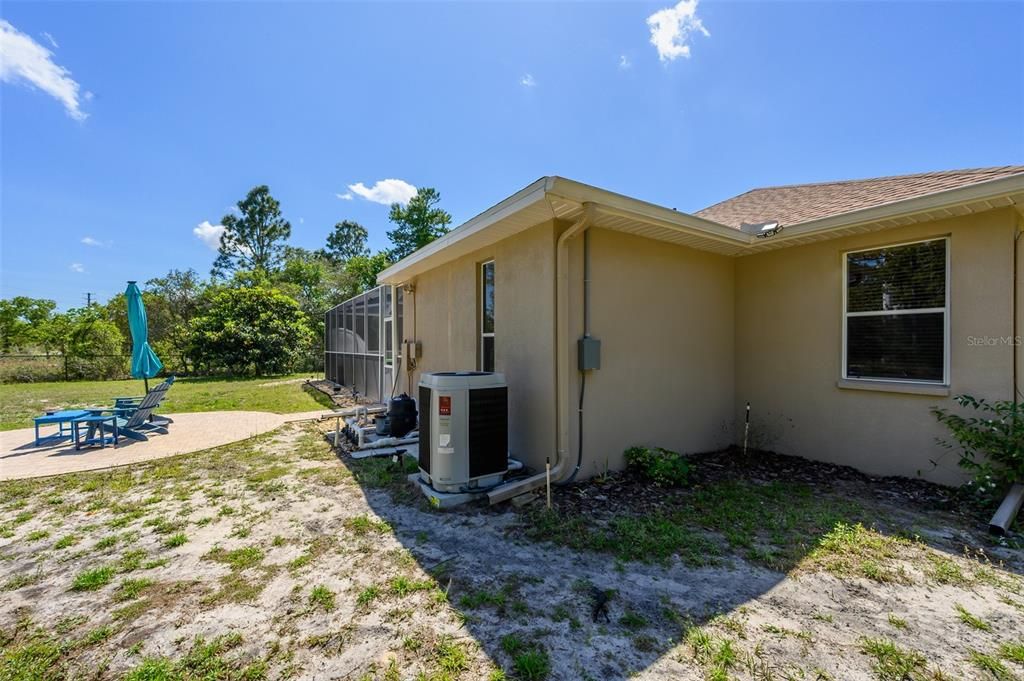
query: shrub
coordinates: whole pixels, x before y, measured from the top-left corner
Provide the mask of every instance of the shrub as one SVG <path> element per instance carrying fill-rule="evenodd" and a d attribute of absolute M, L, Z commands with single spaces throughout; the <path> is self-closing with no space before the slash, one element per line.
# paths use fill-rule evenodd
<path fill-rule="evenodd" d="M 217 372 L 227 372 L 235 376 L 285 373 L 293 368 L 302 357 L 302 349 L 310 345 L 312 333 L 297 302 L 278 290 L 261 286 L 224 289 L 212 295 L 209 306 L 203 314 L 190 320 L 189 337 L 192 357 L 199 366 Z"/>
<path fill-rule="evenodd" d="M 990 402 L 967 395 L 958 395 L 954 399 L 959 406 L 973 409 L 978 415 L 963 415 L 952 413 L 945 409 L 933 408 L 932 412 L 940 422 L 949 429 L 957 445 L 941 439 L 939 443 L 951 449 L 958 445 L 961 451 L 959 465 L 971 472 L 974 478 L 973 483 L 983 496 L 992 497 L 999 495 L 1012 483 L 1024 481 L 1024 402 L 1004 401 Z"/>
<path fill-rule="evenodd" d="M 687 460 L 680 454 L 661 448 L 637 447 L 628 448 L 624 454 L 628 466 L 638 472 L 644 477 L 660 485 L 667 486 L 681 486 L 687 483 L 690 470 L 690 466 Z"/>

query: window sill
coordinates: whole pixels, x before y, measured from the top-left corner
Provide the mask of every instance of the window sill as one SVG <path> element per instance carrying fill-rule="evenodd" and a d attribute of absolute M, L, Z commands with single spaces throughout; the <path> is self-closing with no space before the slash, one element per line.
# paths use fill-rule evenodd
<path fill-rule="evenodd" d="M 841 389 L 848 389 L 910 394 L 938 396 L 947 396 L 951 393 L 948 385 L 916 383 L 896 381 L 849 379 L 840 379 L 837 383 L 837 387 Z"/>

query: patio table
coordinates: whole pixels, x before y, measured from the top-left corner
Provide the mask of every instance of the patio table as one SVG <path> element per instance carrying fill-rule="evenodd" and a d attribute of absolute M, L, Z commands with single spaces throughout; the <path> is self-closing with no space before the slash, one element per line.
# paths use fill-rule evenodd
<path fill-rule="evenodd" d="M 89 410 L 65 410 L 48 413 L 34 418 L 35 432 L 35 443 L 37 447 L 71 438 L 73 432 L 72 421 L 77 418 L 89 415 Z M 40 436 L 40 425 L 58 425 L 58 432 L 47 436 Z M 65 423 L 68 427 L 65 430 Z"/>
<path fill-rule="evenodd" d="M 118 443 L 117 415 L 92 413 L 71 420 L 72 436 L 76 450 L 80 450 L 83 446 L 89 446 L 98 445 L 103 448 L 110 442 L 116 447 Z M 110 424 L 111 435 L 105 435 L 103 426 L 106 422 Z M 83 425 L 87 426 L 86 437 L 82 440 L 80 430 Z"/>

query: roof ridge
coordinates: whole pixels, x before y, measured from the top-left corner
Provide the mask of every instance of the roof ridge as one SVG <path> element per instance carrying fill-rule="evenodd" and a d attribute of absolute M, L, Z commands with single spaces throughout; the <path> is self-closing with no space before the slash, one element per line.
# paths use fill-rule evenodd
<path fill-rule="evenodd" d="M 785 189 L 789 188 L 840 185 L 888 180 L 905 179 L 920 177 L 955 174 L 989 172 L 995 172 L 1015 169 L 1024 174 L 1024 165 L 1005 165 L 1003 166 L 995 166 L 933 171 L 875 177 L 805 183 L 796 183 L 780 185 L 771 185 L 752 188 L 731 198 L 736 198 L 755 191 L 761 191 L 773 189 Z"/>

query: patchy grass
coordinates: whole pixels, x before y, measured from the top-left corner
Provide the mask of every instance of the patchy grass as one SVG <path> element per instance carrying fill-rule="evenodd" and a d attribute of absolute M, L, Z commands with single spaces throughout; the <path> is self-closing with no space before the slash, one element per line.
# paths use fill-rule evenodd
<path fill-rule="evenodd" d="M 875 638 L 864 638 L 861 642 L 861 652 L 873 658 L 872 668 L 878 678 L 882 681 L 903 681 L 907 679 L 916 678 L 918 674 L 926 665 L 926 658 L 920 653 L 899 646 L 891 640 Z"/>
<path fill-rule="evenodd" d="M 193 679 L 233 679 L 255 681 L 266 677 L 266 663 L 259 659 L 246 659 L 243 653 L 232 653 L 243 642 L 240 634 L 221 635 L 208 643 L 202 638 L 196 638 L 187 654 L 178 660 L 165 657 L 147 657 L 124 677 L 124 681 L 185 681 Z"/>
<path fill-rule="evenodd" d="M 139 597 L 143 592 L 154 583 L 154 580 L 146 578 L 138 578 L 134 579 L 126 579 L 122 581 L 114 595 L 115 601 L 123 601 L 132 600 Z"/>
<path fill-rule="evenodd" d="M 899 617 L 892 613 L 890 613 L 887 619 L 889 624 L 893 627 L 900 630 L 905 630 L 907 627 L 907 623 L 905 619 Z"/>
<path fill-rule="evenodd" d="M 110 583 L 116 572 L 114 566 L 104 566 L 80 572 L 74 579 L 70 588 L 75 591 L 89 591 L 98 589 Z"/>
<path fill-rule="evenodd" d="M 988 654 L 973 650 L 969 654 L 968 659 L 971 664 L 978 669 L 985 672 L 993 678 L 999 681 L 1015 681 L 1016 677 L 995 655 Z"/>
<path fill-rule="evenodd" d="M 352 518 L 346 519 L 343 524 L 346 529 L 358 536 L 364 536 L 370 534 L 383 534 L 392 530 L 390 526 L 387 522 L 372 519 L 364 515 L 360 515 Z"/>
<path fill-rule="evenodd" d="M 309 597 L 309 604 L 313 607 L 328 612 L 334 610 L 335 606 L 335 596 L 334 592 L 324 585 L 315 585 L 311 591 Z"/>
<path fill-rule="evenodd" d="M 317 391 L 305 390 L 301 382 L 282 383 L 288 379 L 309 377 L 301 374 L 274 378 L 267 377 L 239 379 L 209 378 L 178 378 L 160 408 L 162 412 L 176 413 L 234 410 L 264 411 L 283 414 L 310 411 L 332 406 L 327 397 Z M 138 380 L 117 381 L 46 382 L 13 384 L 0 384 L 0 431 L 31 427 L 33 417 L 50 410 L 112 404 L 114 397 L 142 393 L 142 383 Z"/>
<path fill-rule="evenodd" d="M 671 509 L 638 516 L 622 513 L 599 519 L 545 510 L 536 510 L 525 514 L 522 532 L 532 539 L 553 541 L 577 549 L 612 553 L 623 560 L 664 561 L 676 555 L 686 565 L 699 566 L 713 565 L 723 555 L 732 554 L 776 570 L 789 570 L 795 567 L 811 548 L 807 538 L 822 535 L 841 524 L 871 516 L 853 500 L 816 494 L 810 486 L 797 483 L 775 482 L 761 485 L 739 479 L 709 483 L 692 490 L 685 490 L 675 499 Z"/>
<path fill-rule="evenodd" d="M 264 555 L 263 551 L 257 546 L 248 546 L 228 551 L 218 547 L 213 549 L 204 557 L 207 559 L 227 564 L 233 571 L 241 571 L 258 565 L 263 561 Z"/>
<path fill-rule="evenodd" d="M 958 615 L 958 619 L 963 623 L 979 631 L 989 632 L 993 629 L 990 624 L 979 617 L 970 613 L 961 604 L 955 604 L 955 609 Z"/>
<path fill-rule="evenodd" d="M 166 548 L 175 548 L 183 545 L 189 541 L 185 533 L 176 533 L 164 539 L 163 546 Z"/>
<path fill-rule="evenodd" d="M 803 569 L 820 569 L 839 577 L 861 577 L 884 583 L 907 583 L 909 579 L 897 559 L 910 541 L 899 537 L 887 536 L 858 524 L 852 525 L 838 523 L 833 529 L 824 535 L 802 564 Z"/>
<path fill-rule="evenodd" d="M 1002 643 L 999 649 L 999 656 L 1016 664 L 1024 666 L 1024 640 L 1014 643 Z"/>
<path fill-rule="evenodd" d="M 871 493 L 787 483 L 709 481 L 695 468 L 694 489 L 676 488 L 636 505 L 610 503 L 583 518 L 566 511 L 575 489 L 557 492 L 563 510 L 545 516 L 547 537 L 588 551 L 559 553 L 582 570 L 571 586 L 550 572 L 551 547 L 527 543 L 514 523 L 526 514 L 476 507 L 441 513 L 428 508 L 404 482 L 403 468 L 387 462 L 341 464 L 312 428 L 291 427 L 252 440 L 196 454 L 116 470 L 0 484 L 0 525 L 12 534 L 0 541 L 0 588 L 23 589 L 0 600 L 0 657 L 22 667 L 0 667 L 0 679 L 290 679 L 307 677 L 436 681 L 629 678 L 796 679 L 888 678 L 909 667 L 912 681 L 995 675 L 999 665 L 1017 675 L 1024 642 L 1008 643 L 1024 597 L 1012 549 L 991 545 L 991 554 L 979 552 L 970 528 L 953 517 L 911 509 L 877 510 Z M 1010 634 L 979 645 L 978 634 L 955 624 L 954 602 L 961 602 Z M 944 628 L 917 626 L 920 602 L 949 602 Z M 893 528 L 917 528 L 925 538 L 956 536 L 940 555 L 914 539 L 885 536 Z M 952 664 L 946 676 L 915 656 L 932 655 L 924 640 Z M 607 618 L 593 616 L 594 593 L 612 594 Z M 246 642 L 224 629 L 241 614 Z M 65 536 L 81 537 L 78 543 L 56 551 L 52 543 Z M 865 655 L 847 655 L 838 669 L 833 655 L 865 646 Z M 799 567 L 791 576 L 762 568 Z M 206 640 L 190 638 L 199 622 Z M 895 638 L 860 639 L 877 636 L 880 626 Z M 29 542 L 30 531 L 51 533 Z M 902 582 L 901 565 L 914 580 Z M 971 662 L 969 644 L 981 651 Z M 68 591 L 77 578 L 83 589 Z"/>

